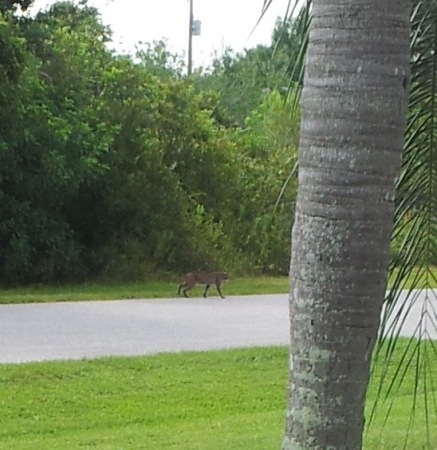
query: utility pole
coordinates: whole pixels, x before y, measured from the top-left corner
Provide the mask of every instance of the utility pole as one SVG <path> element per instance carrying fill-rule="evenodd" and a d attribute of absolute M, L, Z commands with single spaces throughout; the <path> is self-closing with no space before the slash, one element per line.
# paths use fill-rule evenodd
<path fill-rule="evenodd" d="M 193 0 L 189 0 L 189 32 L 188 53 L 188 75 L 191 75 L 192 71 L 192 47 L 193 27 Z"/>

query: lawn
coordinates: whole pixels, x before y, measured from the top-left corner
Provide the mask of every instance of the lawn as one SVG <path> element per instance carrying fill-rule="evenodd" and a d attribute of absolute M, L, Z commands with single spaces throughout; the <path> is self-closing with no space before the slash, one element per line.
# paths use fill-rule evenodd
<path fill-rule="evenodd" d="M 284 422 L 288 358 L 286 349 L 280 347 L 197 353 L 166 354 L 140 358 L 111 358 L 83 361 L 0 365 L 0 449 L 27 450 L 74 449 L 221 450 L 225 449 L 260 450 L 280 449 Z M 392 407 L 390 417 L 382 433 L 385 406 L 381 407 L 379 415 L 367 434 L 365 449 L 403 449 L 405 434 L 411 415 L 412 394 L 414 390 L 414 370 L 407 373 L 401 394 Z M 437 447 L 427 447 L 426 428 L 424 422 L 425 410 L 416 406 L 416 414 L 407 448 L 412 450 Z M 378 383 L 374 383 L 369 392 L 369 404 L 375 397 Z M 432 443 L 437 443 L 437 427 L 433 427 L 430 438 Z M 435 412 L 429 411 L 431 423 L 437 423 Z M 437 361 L 433 360 L 432 373 L 437 377 Z M 417 406 L 423 398 L 423 393 L 419 393 Z"/>

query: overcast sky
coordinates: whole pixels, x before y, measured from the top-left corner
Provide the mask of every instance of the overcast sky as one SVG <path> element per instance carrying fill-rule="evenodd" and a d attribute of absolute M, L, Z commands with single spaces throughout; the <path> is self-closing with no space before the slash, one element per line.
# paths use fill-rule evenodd
<path fill-rule="evenodd" d="M 193 0 L 194 10 L 194 19 L 200 20 L 202 24 L 201 36 L 193 36 L 193 62 L 196 67 L 209 61 L 214 52 L 222 53 L 225 47 L 229 46 L 238 51 L 255 46 L 259 43 L 266 44 L 270 43 L 271 34 L 277 17 L 285 14 L 289 0 L 274 0 L 267 13 L 251 35 L 261 12 L 264 0 Z M 88 0 L 89 4 L 95 6 L 101 13 L 103 23 L 110 26 L 114 33 L 114 41 L 118 49 L 133 49 L 138 41 L 149 42 L 165 38 L 171 50 L 178 53 L 186 52 L 188 43 L 189 0 Z M 43 9 L 54 2 L 54 0 L 35 0 L 33 9 Z"/>

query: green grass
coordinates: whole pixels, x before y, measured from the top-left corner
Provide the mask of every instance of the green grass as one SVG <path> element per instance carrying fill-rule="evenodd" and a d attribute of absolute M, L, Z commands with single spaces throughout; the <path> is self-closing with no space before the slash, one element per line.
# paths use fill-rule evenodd
<path fill-rule="evenodd" d="M 221 352 L 176 354 L 142 358 L 118 358 L 79 362 L 63 362 L 0 366 L 1 399 L 0 404 L 0 449 L 27 449 L 32 450 L 93 448 L 100 449 L 220 449 L 231 448 L 258 449 L 279 448 L 283 418 L 286 372 L 286 351 L 282 348 Z M 274 426 L 264 429 L 266 423 Z"/>
<path fill-rule="evenodd" d="M 151 281 L 139 283 L 129 283 L 119 284 L 115 283 L 97 284 L 88 283 L 81 285 L 59 286 L 35 286 L 24 288 L 0 289 L 0 304 L 14 303 L 13 304 L 25 303 L 50 302 L 101 300 L 150 298 L 169 298 L 176 297 L 179 284 L 179 278 L 169 281 Z M 286 293 L 288 289 L 288 277 L 261 277 L 253 278 L 245 277 L 233 279 L 222 286 L 223 295 L 237 295 Z M 196 287 L 188 294 L 193 297 L 202 295 L 203 287 Z M 215 286 L 211 286 L 208 295 L 213 296 L 217 295 Z"/>
<path fill-rule="evenodd" d="M 437 371 L 436 342 L 428 340 L 418 340 L 399 339 L 389 363 L 384 368 L 384 356 L 388 348 L 387 343 L 383 346 L 375 367 L 374 373 L 368 391 L 368 398 L 367 411 L 369 419 L 377 397 L 376 414 L 369 428 L 365 440 L 367 449 L 382 448 L 387 450 L 408 449 L 437 449 Z M 408 434 L 408 439 L 405 448 L 404 443 Z M 381 383 L 383 372 L 385 377 Z M 427 413 L 429 428 L 427 427 Z"/>
<path fill-rule="evenodd" d="M 216 450 L 230 449 L 251 450 L 280 449 L 285 413 L 285 393 L 287 377 L 288 358 L 286 349 L 274 347 L 214 352 L 171 354 L 137 358 L 115 358 L 86 361 L 0 365 L 0 449 L 26 450 L 79 449 Z M 410 417 L 414 375 L 412 371 L 407 374 L 406 382 L 399 399 L 392 408 L 391 416 L 381 437 L 383 414 L 376 420 L 366 438 L 366 449 L 403 449 L 406 425 Z M 423 408 L 418 408 L 416 419 L 407 448 L 412 450 L 427 448 Z M 437 426 L 432 431 L 431 442 L 437 443 Z M 375 397 L 376 385 L 370 388 L 370 402 Z M 437 362 L 433 361 L 433 372 L 437 377 Z M 431 423 L 437 423 L 435 414 L 430 417 Z"/>
<path fill-rule="evenodd" d="M 88 283 L 77 285 L 51 286 L 33 286 L 25 288 L 0 289 L 0 304 L 13 303 L 11 304 L 45 302 L 81 301 L 96 300 L 131 299 L 144 298 L 171 298 L 176 296 L 180 278 L 175 277 L 171 280 L 159 281 L 149 281 L 134 283 Z M 268 294 L 287 293 L 289 288 L 288 277 L 238 277 L 232 278 L 230 282 L 223 284 L 223 293 L 228 296 L 237 295 L 245 295 Z M 428 279 L 432 287 L 437 287 L 437 267 L 433 272 L 434 276 Z M 201 296 L 203 291 L 202 287 L 196 287 L 190 292 L 190 296 Z M 405 287 L 410 287 L 415 271 L 406 282 Z M 217 295 L 213 285 L 208 293 L 212 296 Z M 419 286 L 424 286 L 423 281 Z"/>

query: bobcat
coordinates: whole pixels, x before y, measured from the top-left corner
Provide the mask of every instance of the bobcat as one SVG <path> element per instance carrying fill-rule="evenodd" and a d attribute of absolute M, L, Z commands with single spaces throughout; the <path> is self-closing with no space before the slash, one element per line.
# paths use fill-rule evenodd
<path fill-rule="evenodd" d="M 182 289 L 182 291 L 184 296 L 188 298 L 187 291 L 193 288 L 197 284 L 201 284 L 205 285 L 205 289 L 203 295 L 205 299 L 207 296 L 207 292 L 211 284 L 215 284 L 218 292 L 221 298 L 225 298 L 221 291 L 221 286 L 224 281 L 228 281 L 229 279 L 227 272 L 214 272 L 210 273 L 202 272 L 192 272 L 185 274 L 182 278 L 182 282 L 179 286 L 178 293 L 179 296 Z"/>

